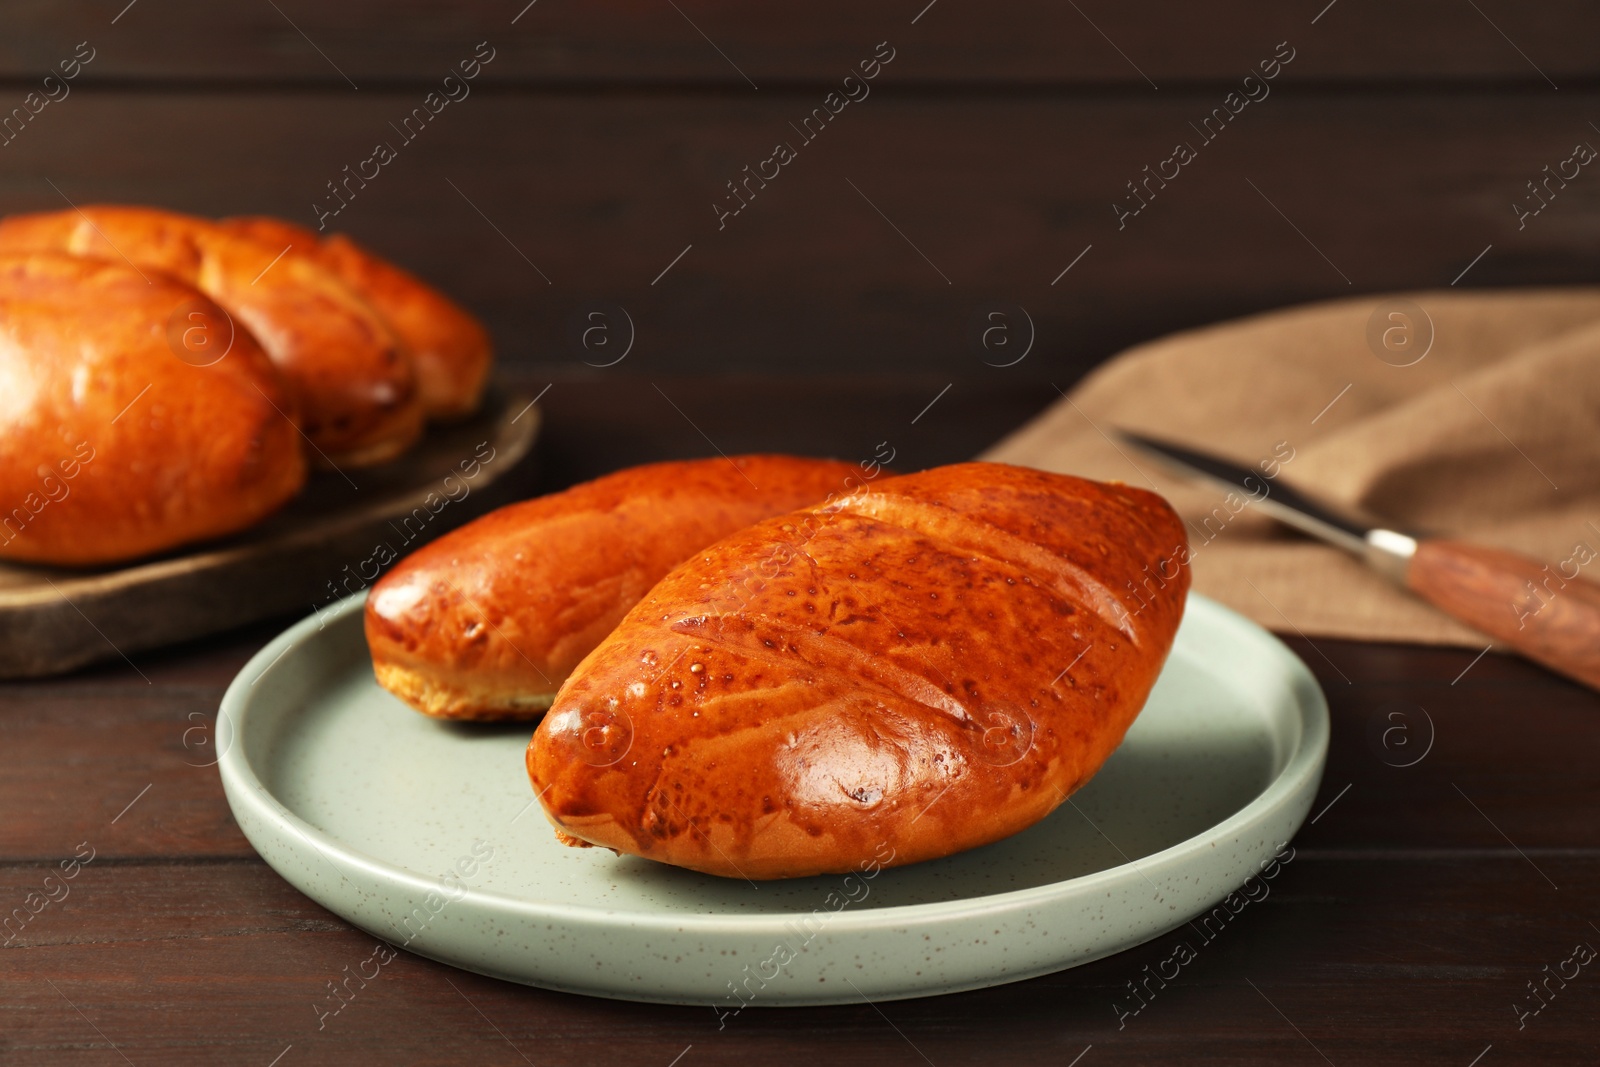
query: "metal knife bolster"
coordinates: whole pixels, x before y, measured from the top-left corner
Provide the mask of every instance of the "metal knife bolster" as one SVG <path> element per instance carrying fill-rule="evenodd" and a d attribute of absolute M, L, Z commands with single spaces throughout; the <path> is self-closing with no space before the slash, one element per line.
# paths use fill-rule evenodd
<path fill-rule="evenodd" d="M 1370 566 L 1397 582 L 1404 584 L 1410 562 L 1418 547 L 1418 540 L 1414 537 L 1397 531 L 1375 527 L 1367 532 L 1362 556 Z"/>

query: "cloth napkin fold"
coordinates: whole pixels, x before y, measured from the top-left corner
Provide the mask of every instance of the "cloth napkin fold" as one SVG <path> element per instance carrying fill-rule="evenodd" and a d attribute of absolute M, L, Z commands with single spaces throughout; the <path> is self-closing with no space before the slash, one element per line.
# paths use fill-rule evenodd
<path fill-rule="evenodd" d="M 1329 501 L 1350 506 L 1394 526 L 1513 549 L 1600 579 L 1600 288 L 1378 294 L 1288 309 L 1174 335 L 1132 349 L 1099 368 L 1048 410 L 992 448 L 982 458 L 1154 488 L 1172 502 L 1189 524 L 1194 587 L 1274 630 L 1335 637 L 1482 647 L 1489 641 L 1340 552 L 1267 520 L 1247 499 L 1185 481 L 1110 435 L 1115 426 L 1218 453 Z"/>

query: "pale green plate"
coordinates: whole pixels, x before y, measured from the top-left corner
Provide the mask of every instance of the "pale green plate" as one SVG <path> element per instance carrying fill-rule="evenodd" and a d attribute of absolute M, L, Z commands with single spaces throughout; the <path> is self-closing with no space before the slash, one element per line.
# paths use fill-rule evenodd
<path fill-rule="evenodd" d="M 930 995 L 1015 981 L 1084 963 L 1156 938 L 1206 911 L 1255 874 L 1301 826 L 1321 780 L 1329 732 L 1325 699 L 1307 668 L 1268 632 L 1213 602 L 1193 595 L 1172 654 L 1143 713 L 1100 774 L 1048 819 L 1012 838 L 965 854 L 864 877 L 837 876 L 751 884 L 558 843 L 533 798 L 522 759 L 531 726 L 468 727 L 427 720 L 375 685 L 362 633 L 360 597 L 294 626 L 256 655 L 229 687 L 219 717 L 220 771 L 236 821 L 265 860 L 290 883 L 348 921 L 400 947 L 459 967 L 518 982 L 602 996 L 714 1006 L 728 1020 L 743 1006 L 841 1003 Z"/>

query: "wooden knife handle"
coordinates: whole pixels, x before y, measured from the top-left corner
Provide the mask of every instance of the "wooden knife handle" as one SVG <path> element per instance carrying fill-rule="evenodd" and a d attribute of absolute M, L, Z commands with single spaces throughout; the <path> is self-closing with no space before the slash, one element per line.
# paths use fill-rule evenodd
<path fill-rule="evenodd" d="M 1421 541 L 1405 575 L 1408 588 L 1447 613 L 1555 671 L 1600 690 L 1600 585 L 1579 576 L 1569 577 L 1563 571 L 1577 572 L 1572 560 L 1558 568 L 1506 550 L 1445 540 Z"/>

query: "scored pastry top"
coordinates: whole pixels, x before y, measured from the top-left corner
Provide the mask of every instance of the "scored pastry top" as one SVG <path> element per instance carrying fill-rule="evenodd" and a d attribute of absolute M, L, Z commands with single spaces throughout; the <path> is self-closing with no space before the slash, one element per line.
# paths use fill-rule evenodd
<path fill-rule="evenodd" d="M 528 754 L 529 772 L 553 823 L 571 837 L 714 873 L 765 878 L 850 869 L 889 846 L 897 864 L 942 855 L 1003 837 L 1043 817 L 1099 768 L 1141 707 L 1176 632 L 1188 584 L 1182 523 L 1163 499 L 1142 490 L 1002 465 L 973 462 L 884 481 L 821 506 L 765 521 L 724 540 L 666 576 L 574 672 L 535 735 Z"/>

